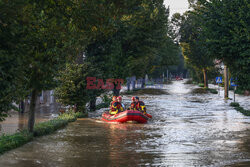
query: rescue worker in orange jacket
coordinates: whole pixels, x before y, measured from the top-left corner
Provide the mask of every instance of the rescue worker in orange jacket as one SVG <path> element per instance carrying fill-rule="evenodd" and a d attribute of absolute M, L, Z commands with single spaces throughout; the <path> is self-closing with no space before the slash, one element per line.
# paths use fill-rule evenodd
<path fill-rule="evenodd" d="M 135 110 L 139 111 L 145 114 L 146 114 L 146 107 L 143 101 L 139 101 L 139 97 L 135 97 L 135 104 L 136 102 L 135 106 Z"/>
<path fill-rule="evenodd" d="M 130 99 L 132 100 L 131 104 L 129 108 L 129 110 L 136 110 L 136 106 L 135 97 L 134 96 Z"/>
<path fill-rule="evenodd" d="M 110 105 L 110 114 L 114 115 L 118 113 L 119 112 L 121 108 L 121 104 L 117 101 L 117 97 L 115 96 L 113 96 L 112 100 L 113 100 Z"/>

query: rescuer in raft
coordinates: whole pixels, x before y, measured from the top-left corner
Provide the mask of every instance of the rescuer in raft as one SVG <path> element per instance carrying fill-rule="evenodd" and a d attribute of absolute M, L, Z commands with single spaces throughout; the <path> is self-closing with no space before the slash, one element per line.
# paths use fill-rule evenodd
<path fill-rule="evenodd" d="M 143 101 L 139 101 L 139 97 L 136 96 L 135 99 L 135 110 L 142 112 L 142 113 L 146 114 L 146 107 Z"/>
<path fill-rule="evenodd" d="M 131 99 L 132 102 L 131 103 L 129 108 L 127 109 L 130 110 L 136 110 L 136 104 L 134 95 Z"/>
<path fill-rule="evenodd" d="M 120 103 L 121 107 L 120 108 L 120 112 L 123 112 L 125 110 L 125 106 L 122 102 L 122 97 L 120 96 L 117 98 L 119 103 Z"/>
<path fill-rule="evenodd" d="M 110 114 L 114 115 L 118 113 L 119 113 L 119 112 L 121 108 L 121 104 L 116 100 L 118 100 L 116 96 L 113 96 L 112 100 L 113 100 L 110 105 Z"/>

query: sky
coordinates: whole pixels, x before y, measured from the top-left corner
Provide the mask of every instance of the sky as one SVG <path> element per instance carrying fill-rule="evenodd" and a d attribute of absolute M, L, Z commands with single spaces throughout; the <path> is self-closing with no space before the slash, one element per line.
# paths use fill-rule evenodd
<path fill-rule="evenodd" d="M 164 5 L 165 3 L 166 7 L 170 6 L 170 18 L 172 15 L 173 14 L 177 12 L 182 14 L 183 13 L 188 10 L 188 0 L 164 0 Z"/>

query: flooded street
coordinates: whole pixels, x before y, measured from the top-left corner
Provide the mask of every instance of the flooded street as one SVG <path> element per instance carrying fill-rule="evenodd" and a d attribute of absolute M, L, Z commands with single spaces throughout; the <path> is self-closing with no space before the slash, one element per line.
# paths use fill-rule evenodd
<path fill-rule="evenodd" d="M 181 166 L 185 167 L 194 166 L 250 166 L 250 117 L 246 117 L 229 106 L 229 102 L 224 101 L 222 97 L 217 94 L 192 94 L 191 91 L 196 86 L 183 84 L 185 81 L 175 81 L 172 85 L 167 85 L 163 88 L 168 94 L 155 96 L 141 95 L 140 98 L 146 103 L 148 112 L 154 117 L 146 124 L 113 124 L 103 123 L 100 119 L 103 110 L 90 114 L 90 118 L 82 119 L 70 124 L 64 129 L 58 131 L 54 134 L 37 138 L 33 141 L 21 147 L 8 152 L 0 157 L 0 167 L 53 167 L 84 166 L 88 167 L 93 166 Z M 124 100 L 127 105 L 131 96 L 125 96 Z"/>

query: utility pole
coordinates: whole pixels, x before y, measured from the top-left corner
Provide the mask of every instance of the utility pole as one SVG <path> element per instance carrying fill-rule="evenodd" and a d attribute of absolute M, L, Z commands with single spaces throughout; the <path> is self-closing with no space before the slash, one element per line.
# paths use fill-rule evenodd
<path fill-rule="evenodd" d="M 228 95 L 229 85 L 229 80 L 228 69 L 226 65 L 224 67 L 224 98 L 227 99 L 228 99 Z"/>

